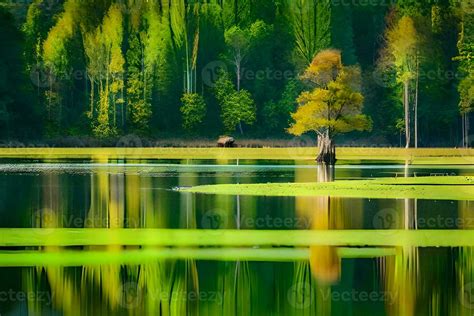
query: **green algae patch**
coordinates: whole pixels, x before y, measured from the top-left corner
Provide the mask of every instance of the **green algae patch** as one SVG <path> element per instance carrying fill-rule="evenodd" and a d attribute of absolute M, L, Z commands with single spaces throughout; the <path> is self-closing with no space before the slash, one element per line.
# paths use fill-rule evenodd
<path fill-rule="evenodd" d="M 265 196 L 325 196 L 380 199 L 385 198 L 389 199 L 406 198 L 446 200 L 474 200 L 474 177 L 470 176 L 442 176 L 438 177 L 383 178 L 368 180 L 346 180 L 324 183 L 277 183 L 255 184 L 236 184 L 214 185 L 198 186 L 181 190 L 187 192 L 209 194 L 238 195 Z"/>

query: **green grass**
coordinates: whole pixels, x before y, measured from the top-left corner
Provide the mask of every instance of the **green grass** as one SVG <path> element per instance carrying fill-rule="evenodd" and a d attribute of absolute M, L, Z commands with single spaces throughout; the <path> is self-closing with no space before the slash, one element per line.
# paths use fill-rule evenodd
<path fill-rule="evenodd" d="M 266 196 L 327 196 L 361 198 L 410 198 L 427 199 L 450 200 L 474 200 L 474 177 L 470 176 L 445 176 L 441 177 L 420 177 L 398 178 L 385 178 L 369 180 L 346 180 L 324 183 L 278 183 L 256 184 L 231 184 L 198 186 L 181 190 L 187 192 L 210 194 L 239 195 Z"/>
<path fill-rule="evenodd" d="M 92 159 L 98 161 L 102 161 L 110 159 L 201 159 L 232 160 L 236 159 L 247 160 L 291 160 L 314 161 L 318 149 L 314 147 L 270 148 L 176 148 L 156 147 L 154 148 L 0 148 L 0 158 L 33 159 Z M 337 149 L 337 158 L 341 161 L 361 162 L 366 161 L 395 162 L 403 162 L 407 161 L 412 164 L 441 164 L 464 165 L 474 164 L 474 149 L 440 148 L 421 148 L 415 149 L 393 148 L 372 148 L 341 147 Z"/>
<path fill-rule="evenodd" d="M 1 228 L 0 233 L 0 247 L 77 246 L 98 246 L 109 245 L 132 246 L 169 246 L 178 247 L 217 246 L 221 247 L 284 246 L 306 246 L 317 245 L 340 246 L 366 246 L 389 247 L 393 246 L 416 247 L 451 247 L 474 246 L 474 230 L 318 230 L 212 230 L 190 229 L 109 229 L 99 228 L 95 229 L 43 228 Z"/>

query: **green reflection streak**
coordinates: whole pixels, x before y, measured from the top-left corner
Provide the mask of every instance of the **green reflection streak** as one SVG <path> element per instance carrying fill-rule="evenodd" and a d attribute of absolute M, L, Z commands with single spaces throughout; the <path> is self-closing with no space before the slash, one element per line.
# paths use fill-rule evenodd
<path fill-rule="evenodd" d="M 79 229 L 57 228 L 2 228 L 0 232 L 0 246 L 5 247 L 30 246 L 86 246 L 99 245 L 172 246 L 306 246 L 315 245 L 338 246 L 395 246 L 418 247 L 451 247 L 474 246 L 474 230 L 319 230 L 234 230 L 230 229 L 216 230 L 186 229 L 113 229 L 99 228 Z"/>
<path fill-rule="evenodd" d="M 201 249 L 191 248 L 165 248 L 161 249 L 133 250 L 124 250 L 119 252 L 111 251 L 70 251 L 72 250 L 53 252 L 31 251 L 0 251 L 0 267 L 27 266 L 74 266 L 111 264 L 136 265 L 156 262 L 156 260 L 184 260 L 188 259 L 201 260 L 234 261 L 240 260 L 251 261 L 282 262 L 305 261 L 309 259 L 309 248 L 279 248 L 261 249 L 227 248 Z M 338 255 L 342 258 L 374 258 L 393 255 L 397 254 L 394 248 L 337 248 Z"/>

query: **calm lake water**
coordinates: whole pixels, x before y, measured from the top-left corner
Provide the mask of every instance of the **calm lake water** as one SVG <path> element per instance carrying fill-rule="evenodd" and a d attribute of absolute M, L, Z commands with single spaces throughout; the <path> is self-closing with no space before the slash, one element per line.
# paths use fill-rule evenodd
<path fill-rule="evenodd" d="M 84 315 L 88 314 L 171 315 L 474 315 L 474 247 L 418 247 L 400 242 L 400 246 L 366 247 L 363 241 L 355 246 L 314 245 L 297 247 L 260 245 L 257 239 L 253 245 L 238 246 L 232 231 L 245 230 L 251 238 L 253 231 L 275 231 L 282 239 L 289 231 L 370 230 L 387 230 L 372 234 L 369 240 L 390 236 L 392 230 L 416 230 L 422 238 L 430 238 L 429 230 L 446 230 L 446 234 L 474 228 L 474 201 L 386 199 L 362 199 L 327 197 L 261 197 L 204 195 L 179 192 L 178 188 L 206 184 L 286 182 L 314 182 L 317 178 L 316 166 L 288 161 L 132 161 L 22 162 L 0 163 L 0 241 L 3 246 L 0 250 L 0 315 Z M 404 165 L 337 165 L 335 173 L 336 179 L 358 179 L 395 176 L 474 175 L 473 166 L 413 166 L 406 170 Z M 191 246 L 169 247 L 161 245 L 122 245 L 119 232 L 112 243 L 97 245 L 102 230 L 91 228 L 116 229 L 155 229 L 158 241 L 160 229 L 210 230 L 196 240 L 188 240 Z M 73 238 L 77 230 L 87 228 L 86 237 L 67 246 L 50 244 L 38 247 L 32 240 L 53 240 L 67 244 L 68 240 L 59 238 L 51 228 L 61 228 Z M 5 232 L 13 232 L 7 228 L 21 228 L 16 239 L 9 240 Z M 230 239 L 236 246 L 219 246 L 219 242 Z M 209 246 L 192 246 L 201 241 Z M 31 241 L 22 232 L 30 233 Z"/>

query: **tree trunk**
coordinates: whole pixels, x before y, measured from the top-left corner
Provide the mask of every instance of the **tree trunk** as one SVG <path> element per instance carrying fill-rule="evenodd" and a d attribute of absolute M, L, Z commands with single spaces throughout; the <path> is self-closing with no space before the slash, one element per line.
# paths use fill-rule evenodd
<path fill-rule="evenodd" d="M 404 99 L 403 104 L 404 102 L 405 120 L 405 126 L 406 146 L 404 147 L 409 148 L 410 146 L 410 125 L 409 96 L 409 83 L 407 80 L 404 84 Z"/>
<path fill-rule="evenodd" d="M 414 144 L 415 148 L 418 148 L 418 108 L 419 88 L 419 66 L 418 55 L 417 58 L 417 66 L 416 81 L 415 92 L 414 111 L 414 125 L 415 123 L 414 130 Z"/>
<path fill-rule="evenodd" d="M 470 147 L 469 132 L 469 112 L 468 114 L 467 112 L 462 114 L 462 144 L 464 148 L 468 148 Z"/>
<path fill-rule="evenodd" d="M 466 147 L 465 132 L 465 115 L 463 112 L 461 115 L 461 120 L 462 136 L 462 146 L 460 147 L 464 148 Z"/>
<path fill-rule="evenodd" d="M 316 160 L 319 164 L 323 164 L 331 166 L 334 166 L 336 162 L 336 158 L 335 145 L 334 141 L 327 135 L 319 135 L 318 138 L 319 153 Z"/>
<path fill-rule="evenodd" d="M 466 148 L 470 148 L 470 144 L 469 131 L 469 113 L 466 113 L 465 116 L 465 121 L 466 121 L 465 125 L 466 133 L 465 131 L 466 135 Z"/>
<path fill-rule="evenodd" d="M 239 61 L 236 62 L 236 71 L 237 87 L 237 92 L 240 92 L 241 76 L 241 70 L 240 55 L 238 58 Z"/>

